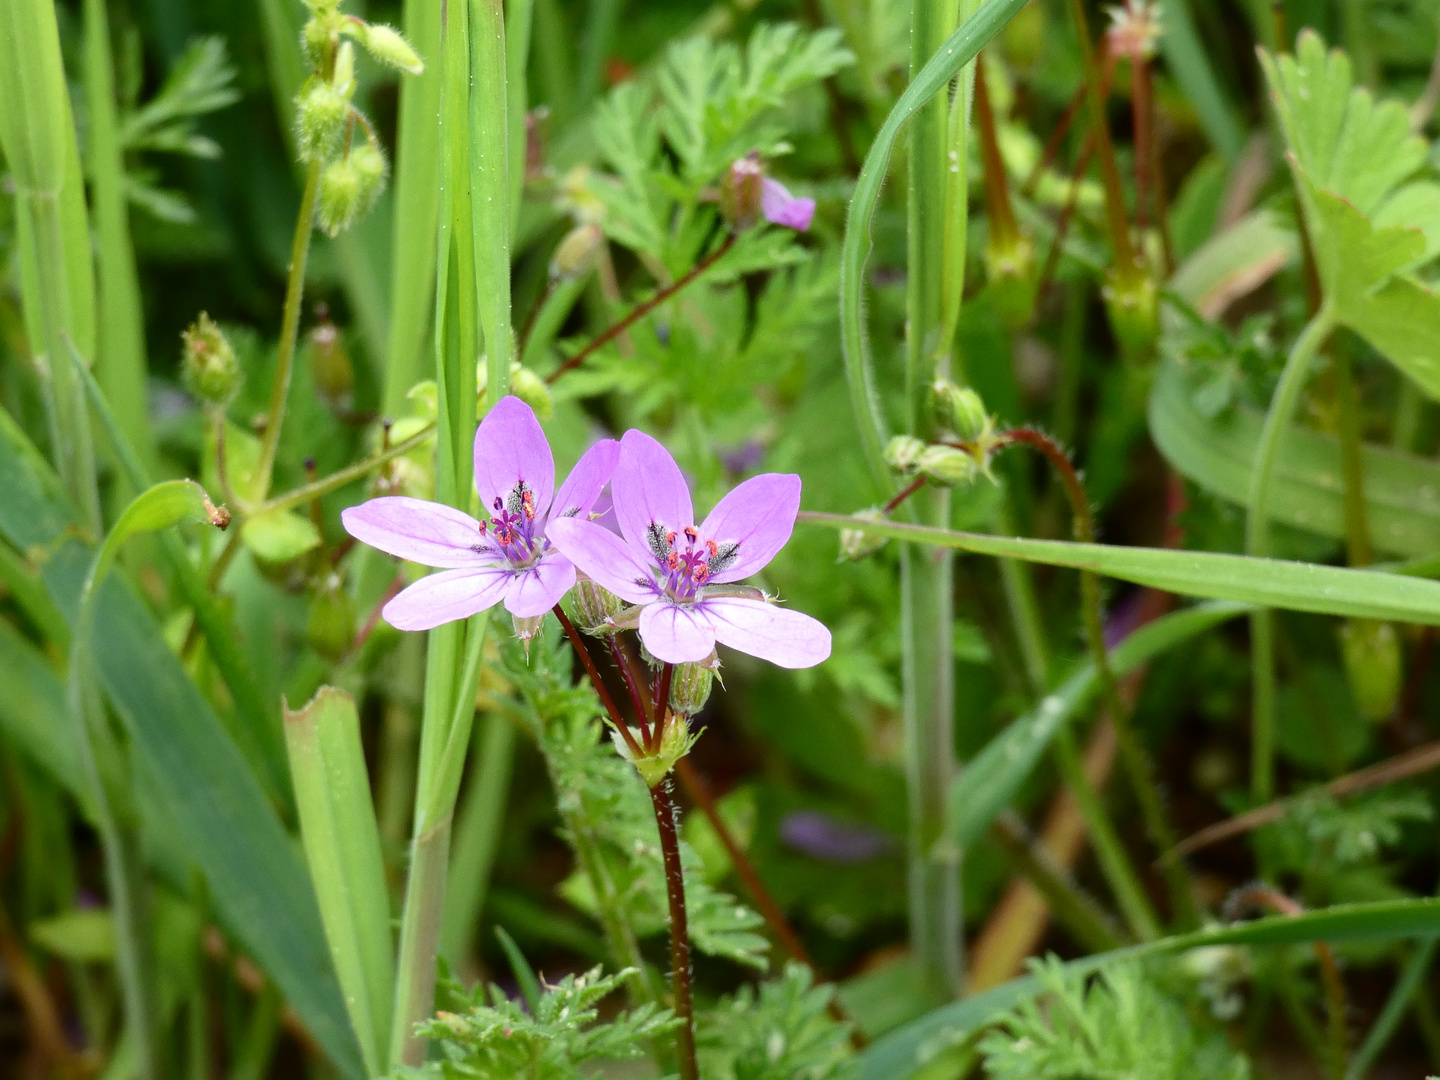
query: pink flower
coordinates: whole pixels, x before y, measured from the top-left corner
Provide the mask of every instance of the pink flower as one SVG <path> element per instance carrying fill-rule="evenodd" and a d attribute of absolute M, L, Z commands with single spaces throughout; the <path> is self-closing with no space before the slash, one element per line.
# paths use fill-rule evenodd
<path fill-rule="evenodd" d="M 614 440 L 599 441 L 584 454 L 558 493 L 554 493 L 554 462 L 547 440 L 530 406 L 510 395 L 497 404 L 479 425 L 474 442 L 475 487 L 483 505 L 493 509 L 494 516 L 483 522 L 444 504 L 406 497 L 380 497 L 341 512 L 344 527 L 356 539 L 400 558 L 443 569 L 410 585 L 387 604 L 382 613 L 387 622 L 402 630 L 424 630 L 483 611 L 502 601 L 509 612 L 520 619 L 542 616 L 575 584 L 575 566 L 553 546 L 546 532 L 561 520 L 587 516 L 614 469 L 621 445 Z"/>
<path fill-rule="evenodd" d="M 831 634 L 819 621 L 769 602 L 760 590 L 735 583 L 763 568 L 790 538 L 799 507 L 801 484 L 797 475 L 765 474 L 749 479 L 727 494 L 697 528 L 688 488 L 675 461 L 657 441 L 633 429 L 624 435 L 611 486 L 620 535 L 579 517 L 550 523 L 548 533 L 554 545 L 586 575 L 631 604 L 640 605 L 639 634 L 652 655 L 667 663 L 700 662 L 711 656 L 717 642 L 788 668 L 809 668 L 830 655 Z"/>
<path fill-rule="evenodd" d="M 803 232 L 809 229 L 815 209 L 814 199 L 793 196 L 782 183 L 766 176 L 762 182 L 761 205 L 763 217 L 770 223 Z"/>

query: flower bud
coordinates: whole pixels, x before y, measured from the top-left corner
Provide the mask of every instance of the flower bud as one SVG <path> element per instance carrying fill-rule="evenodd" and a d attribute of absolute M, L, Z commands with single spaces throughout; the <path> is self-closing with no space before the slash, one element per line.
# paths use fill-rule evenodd
<path fill-rule="evenodd" d="M 722 216 L 733 231 L 739 232 L 750 228 L 759 220 L 762 210 L 763 184 L 763 169 L 758 154 L 752 153 L 735 160 L 725 174 L 721 184 L 720 205 Z"/>
<path fill-rule="evenodd" d="M 182 380 L 187 390 L 197 399 L 208 406 L 222 408 L 229 403 L 238 389 L 241 381 L 240 365 L 233 349 L 217 325 L 203 311 L 193 325 L 182 333 L 183 350 L 182 367 Z"/>
<path fill-rule="evenodd" d="M 512 616 L 512 623 L 515 636 L 522 644 L 528 657 L 530 641 L 540 632 L 546 615 L 542 613 L 541 615 L 529 617 Z"/>
<path fill-rule="evenodd" d="M 339 574 L 329 571 L 312 587 L 307 614 L 306 635 L 308 643 L 322 657 L 331 661 L 338 661 L 350 651 L 356 635 L 356 617 L 352 601 Z"/>
<path fill-rule="evenodd" d="M 1007 326 L 1013 329 L 1021 327 L 1029 321 L 1034 309 L 1038 286 L 1038 277 L 1033 243 L 1026 237 L 1018 235 L 1007 240 L 992 239 L 984 254 L 990 296 L 995 309 Z"/>
<path fill-rule="evenodd" d="M 1393 624 L 1375 619 L 1346 619 L 1339 629 L 1340 645 L 1345 669 L 1357 710 L 1366 719 L 1374 723 L 1383 722 L 1393 713 L 1401 693 L 1403 681 L 1401 648 Z"/>
<path fill-rule="evenodd" d="M 942 444 L 934 444 L 926 447 L 917 462 L 916 469 L 930 480 L 945 486 L 970 483 L 981 469 L 974 455 L 962 449 Z"/>
<path fill-rule="evenodd" d="M 350 107 L 349 95 L 330 83 L 313 78 L 302 90 L 296 99 L 297 147 L 301 159 L 307 161 L 326 160 L 338 152 L 345 135 Z"/>
<path fill-rule="evenodd" d="M 548 386 L 543 379 L 532 370 L 524 367 L 517 360 L 510 363 L 509 392 L 529 405 L 539 419 L 545 421 L 553 417 L 553 404 Z M 483 416 L 487 409 L 488 367 L 483 356 L 477 364 L 477 416 Z"/>
<path fill-rule="evenodd" d="M 916 470 L 918 461 L 927 446 L 922 440 L 911 436 L 902 435 L 893 437 L 886 447 L 884 456 L 887 465 L 893 470 L 903 475 L 912 475 Z"/>
<path fill-rule="evenodd" d="M 1158 291 L 1155 283 L 1149 275 L 1141 271 L 1135 271 L 1123 276 L 1112 271 L 1102 292 L 1112 329 L 1124 355 L 1130 360 L 1142 360 L 1150 355 L 1158 334 Z"/>
<path fill-rule="evenodd" d="M 367 141 L 352 148 L 348 155 L 326 167 L 320 177 L 318 220 L 329 236 L 336 236 L 369 209 L 384 187 L 386 164 L 383 154 L 373 143 Z"/>
<path fill-rule="evenodd" d="M 938 379 L 929 387 L 929 398 L 934 420 L 939 427 L 951 432 L 962 442 L 973 442 L 981 438 L 993 425 L 979 394 L 969 387 L 961 387 L 946 379 Z"/>
<path fill-rule="evenodd" d="M 333 12 L 317 12 L 302 28 L 300 39 L 302 48 L 313 69 L 320 70 L 323 66 L 328 52 L 334 45 L 339 23 Z"/>
<path fill-rule="evenodd" d="M 715 677 L 715 671 L 720 664 L 713 650 L 711 655 L 702 662 L 677 664 L 673 671 L 670 691 L 669 706 L 682 717 L 688 718 L 694 716 L 704 707 L 710 695 Z"/>
<path fill-rule="evenodd" d="M 613 622 L 627 606 L 624 601 L 589 578 L 578 578 L 571 592 L 575 625 L 585 633 L 598 637 L 616 631 Z"/>
<path fill-rule="evenodd" d="M 400 32 L 390 25 L 368 23 L 361 20 L 350 20 L 347 28 L 374 58 L 384 64 L 411 75 L 420 75 L 424 70 L 424 63 Z"/>
<path fill-rule="evenodd" d="M 841 529 L 840 534 L 840 561 L 857 561 L 865 558 L 879 550 L 887 543 L 887 537 L 868 532 L 863 529 Z M 873 506 L 857 512 L 852 517 L 879 522 L 886 520 L 881 508 Z"/>
<path fill-rule="evenodd" d="M 654 752 L 635 756 L 629 745 L 618 731 L 612 731 L 612 740 L 620 756 L 633 763 L 647 785 L 653 790 L 664 780 L 679 759 L 687 754 L 699 736 L 690 734 L 686 718 L 670 712 L 666 717 L 657 748 Z"/>
<path fill-rule="evenodd" d="M 320 320 L 309 334 L 309 355 L 312 377 L 317 394 L 334 411 L 344 413 L 349 411 L 353 398 L 354 373 L 352 361 L 342 341 L 337 327 L 329 319 L 324 305 L 319 305 L 317 312 Z"/>
<path fill-rule="evenodd" d="M 564 237 L 556 249 L 549 266 L 550 277 L 556 281 L 570 281 L 578 279 L 590 273 L 598 263 L 605 236 L 599 226 L 593 223 L 586 223 L 577 226 Z"/>

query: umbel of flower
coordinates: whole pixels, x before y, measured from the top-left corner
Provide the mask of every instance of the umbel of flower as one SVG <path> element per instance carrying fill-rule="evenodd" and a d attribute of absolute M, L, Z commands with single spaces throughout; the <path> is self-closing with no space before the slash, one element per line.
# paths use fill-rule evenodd
<path fill-rule="evenodd" d="M 426 630 L 450 621 L 463 619 L 500 603 L 518 620 L 533 620 L 547 613 L 576 582 L 575 567 L 546 534 L 558 524 L 585 519 L 614 469 L 621 445 L 612 439 L 598 442 L 588 450 L 556 493 L 552 453 L 531 407 L 513 395 L 496 404 L 477 429 L 474 450 L 475 485 L 482 505 L 493 515 L 483 522 L 447 505 L 402 496 L 380 497 L 341 512 L 345 529 L 358 540 L 407 560 L 442 569 L 401 591 L 381 612 L 388 623 L 402 630 Z"/>
<path fill-rule="evenodd" d="M 826 660 L 831 650 L 831 633 L 815 619 L 776 605 L 757 589 L 736 583 L 762 569 L 789 540 L 799 507 L 801 484 L 797 475 L 766 474 L 749 479 L 727 494 L 697 527 L 687 484 L 670 454 L 652 437 L 633 429 L 624 435 L 611 487 L 620 536 L 578 516 L 551 522 L 547 533 L 558 549 L 595 583 L 640 608 L 637 627 L 647 651 L 662 662 L 680 664 L 704 661 L 719 643 L 788 668 L 806 668 Z"/>

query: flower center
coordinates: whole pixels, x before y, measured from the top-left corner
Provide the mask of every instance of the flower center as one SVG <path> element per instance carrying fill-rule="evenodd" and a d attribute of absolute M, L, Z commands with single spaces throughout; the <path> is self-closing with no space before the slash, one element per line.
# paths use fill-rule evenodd
<path fill-rule="evenodd" d="M 701 588 L 716 574 L 733 564 L 738 554 L 738 542 L 719 543 L 712 539 L 701 540 L 695 526 L 687 526 L 678 532 L 666 529 L 663 523 L 652 521 L 647 529 L 647 544 L 658 565 L 660 573 L 658 583 L 670 599 L 692 603 Z"/>
<path fill-rule="evenodd" d="M 531 566 L 549 548 L 549 541 L 537 531 L 534 497 L 533 492 L 522 478 L 503 500 L 498 496 L 492 504 L 495 515 L 487 521 L 481 520 L 479 530 L 482 536 L 493 539 L 495 549 L 514 567 L 519 568 Z"/>

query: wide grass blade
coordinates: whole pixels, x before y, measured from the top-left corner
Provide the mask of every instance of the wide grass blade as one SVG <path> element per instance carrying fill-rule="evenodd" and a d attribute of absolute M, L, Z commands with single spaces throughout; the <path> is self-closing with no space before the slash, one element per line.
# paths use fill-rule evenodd
<path fill-rule="evenodd" d="M 840 529 L 854 529 L 889 538 L 944 546 L 975 553 L 1082 570 L 1182 595 L 1205 599 L 1226 600 L 1297 611 L 1440 626 L 1440 583 L 1394 574 L 1232 554 L 999 537 L 890 522 L 871 522 L 845 515 L 802 511 L 799 521 Z"/>
<path fill-rule="evenodd" d="M 330 949 L 369 1076 L 380 1076 L 387 1061 L 393 989 L 393 966 L 389 903 L 382 857 L 354 699 L 343 691 L 324 686 L 301 711 L 284 710 L 286 736 L 304 846 Z"/>

